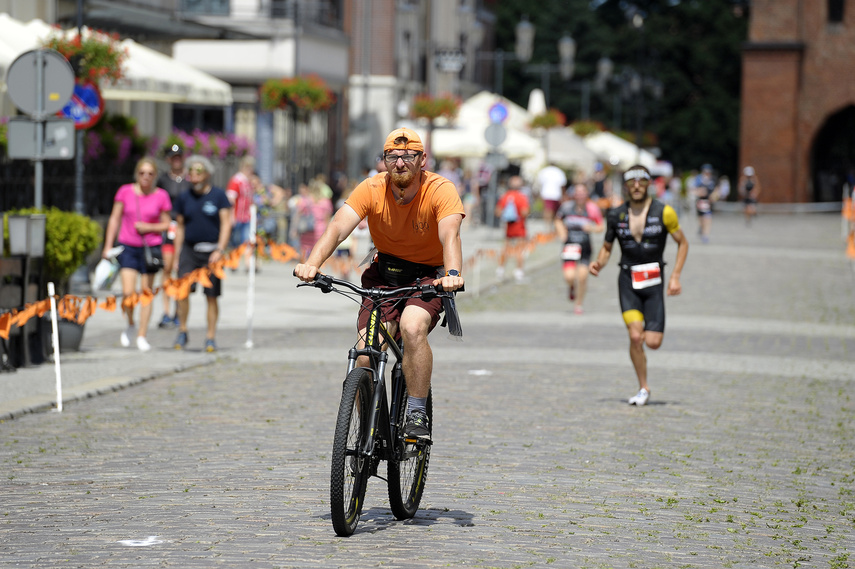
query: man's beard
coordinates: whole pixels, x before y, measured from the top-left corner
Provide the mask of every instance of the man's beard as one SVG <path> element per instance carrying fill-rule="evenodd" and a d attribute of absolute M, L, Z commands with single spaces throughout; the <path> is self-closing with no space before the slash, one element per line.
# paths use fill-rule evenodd
<path fill-rule="evenodd" d="M 649 196 L 648 193 L 644 192 L 646 193 L 642 194 L 641 198 L 637 200 L 633 198 L 632 193 L 629 193 L 629 200 L 630 204 L 639 205 L 640 205 L 646 202 Z"/>
<path fill-rule="evenodd" d="M 390 172 L 390 177 L 392 182 L 400 189 L 406 189 L 415 180 L 416 173 L 408 169 L 401 173 L 395 172 Z"/>

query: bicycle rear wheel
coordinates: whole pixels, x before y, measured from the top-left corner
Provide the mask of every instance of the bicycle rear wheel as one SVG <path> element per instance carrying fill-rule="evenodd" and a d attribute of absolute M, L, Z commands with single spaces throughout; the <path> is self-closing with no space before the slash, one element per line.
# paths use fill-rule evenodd
<path fill-rule="evenodd" d="M 350 372 L 345 380 L 338 415 L 334 437 L 332 456 L 330 489 L 331 517 L 336 534 L 344 537 L 352 535 L 359 521 L 368 479 L 370 475 L 370 457 L 359 457 L 359 450 L 370 431 L 368 424 L 372 394 L 372 380 L 368 370 L 357 368 Z"/>
<path fill-rule="evenodd" d="M 388 489 L 391 510 L 396 518 L 400 520 L 412 518 L 417 511 L 424 491 L 427 475 L 431 446 L 430 442 L 406 443 L 403 438 L 403 431 L 406 420 L 407 389 L 405 387 L 396 422 L 398 426 L 397 454 L 388 461 Z M 433 423 L 432 412 L 432 393 L 428 394 L 427 413 L 431 427 Z"/>

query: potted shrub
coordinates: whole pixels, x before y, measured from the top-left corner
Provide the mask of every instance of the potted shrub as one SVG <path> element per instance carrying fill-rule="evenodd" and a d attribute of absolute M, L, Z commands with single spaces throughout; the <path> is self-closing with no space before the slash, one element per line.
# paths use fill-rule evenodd
<path fill-rule="evenodd" d="M 62 297 L 67 291 L 70 277 L 86 260 L 87 256 L 96 250 L 101 243 L 102 229 L 99 224 L 86 216 L 53 208 L 38 210 L 34 207 L 4 213 L 4 243 L 8 243 L 8 215 L 27 215 L 35 213 L 45 213 L 45 246 L 43 268 L 43 283 L 54 282 L 57 294 Z M 83 325 L 71 320 L 62 320 L 59 335 L 62 350 L 77 350 L 82 340 Z M 47 295 L 46 290 L 40 290 L 39 297 L 43 298 Z M 44 348 L 50 347 L 49 341 L 45 344 L 43 335 Z"/>
<path fill-rule="evenodd" d="M 42 212 L 46 217 L 44 265 L 43 273 L 45 282 L 53 281 L 57 289 L 57 294 L 66 294 L 68 282 L 72 274 L 85 262 L 88 255 L 95 251 L 101 242 L 102 228 L 98 223 L 86 216 L 53 208 L 39 210 L 35 208 L 27 208 L 4 213 L 4 231 L 5 243 L 8 243 L 8 215 L 28 215 Z"/>

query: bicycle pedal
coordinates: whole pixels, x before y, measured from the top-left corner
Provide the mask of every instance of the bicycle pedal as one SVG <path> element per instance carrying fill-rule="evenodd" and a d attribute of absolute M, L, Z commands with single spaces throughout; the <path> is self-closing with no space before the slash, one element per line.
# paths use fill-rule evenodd
<path fill-rule="evenodd" d="M 404 440 L 405 443 L 409 444 L 420 445 L 418 444 L 431 445 L 433 440 L 428 439 L 413 437 L 405 437 Z"/>

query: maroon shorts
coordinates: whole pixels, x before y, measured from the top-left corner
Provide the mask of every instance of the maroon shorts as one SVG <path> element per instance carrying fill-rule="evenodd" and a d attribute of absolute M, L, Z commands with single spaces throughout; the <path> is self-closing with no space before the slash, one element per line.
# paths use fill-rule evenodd
<path fill-rule="evenodd" d="M 432 331 L 438 322 L 443 309 L 441 298 L 434 298 L 428 301 L 420 298 L 410 298 L 397 301 L 391 301 L 381 306 L 381 320 L 385 322 L 398 322 L 405 307 L 412 305 L 421 307 L 429 313 L 431 317 L 429 331 Z M 364 288 L 381 287 L 392 288 L 381 277 L 378 267 L 378 263 L 374 262 L 362 273 L 361 283 Z M 358 317 L 358 330 L 366 329 L 370 313 L 370 303 L 364 299 Z M 420 284 L 432 284 L 436 277 L 425 277 L 418 280 Z"/>

